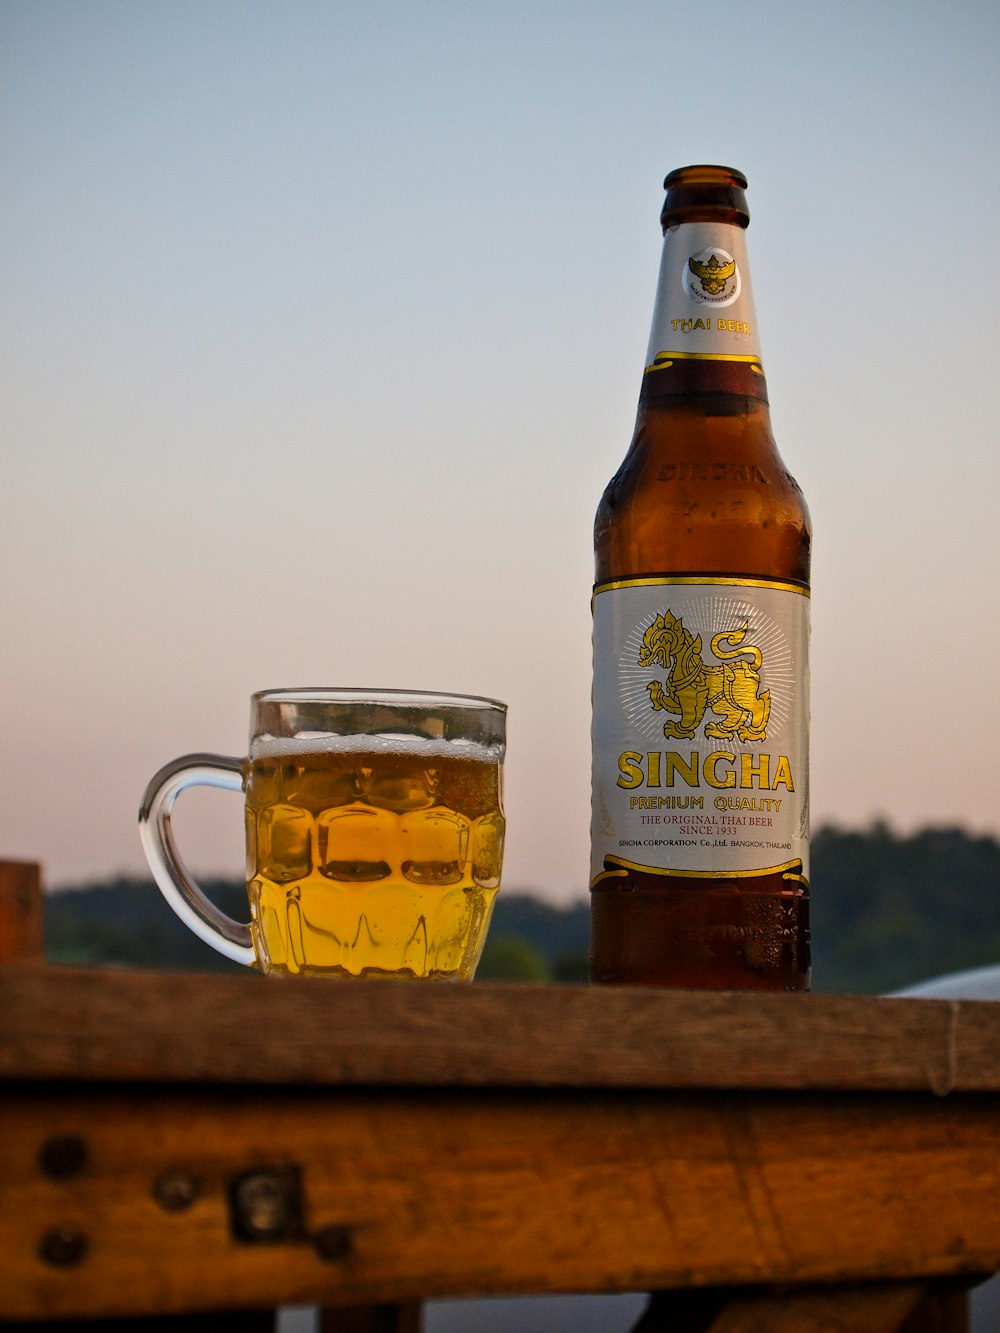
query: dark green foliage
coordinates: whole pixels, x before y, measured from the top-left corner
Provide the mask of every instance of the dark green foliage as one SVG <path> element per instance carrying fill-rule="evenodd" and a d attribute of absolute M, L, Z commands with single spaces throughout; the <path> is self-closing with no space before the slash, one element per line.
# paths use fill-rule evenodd
<path fill-rule="evenodd" d="M 502 890 L 498 898 L 484 956 L 477 977 L 485 979 L 483 968 L 487 965 L 492 937 L 525 939 L 538 951 L 545 963 L 546 979 L 566 984 L 586 984 L 588 977 L 589 918 L 589 903 L 580 903 L 562 908 L 554 907 L 529 894 Z"/>
<path fill-rule="evenodd" d="M 813 990 L 829 992 L 877 994 L 959 969 L 1000 963 L 1000 842 L 956 829 L 928 829 L 898 837 L 883 823 L 863 831 L 819 830 L 813 841 L 812 868 Z M 49 958 L 66 963 L 251 973 L 214 952 L 180 924 L 149 880 L 118 879 L 110 883 L 48 894 L 46 901 L 46 943 Z M 586 984 L 589 925 L 588 903 L 556 908 L 523 891 L 501 891 L 478 977 L 485 980 L 550 980 L 565 984 Z M 239 919 L 247 919 L 246 891 L 240 882 L 206 882 L 205 889 L 224 911 Z"/>
<path fill-rule="evenodd" d="M 548 960 L 535 946 L 522 936 L 514 935 L 500 935 L 490 932 L 476 975 L 478 979 L 489 981 L 518 981 L 536 983 L 550 981 L 550 971 Z"/>
<path fill-rule="evenodd" d="M 965 968 L 1000 964 L 1000 844 L 991 837 L 975 837 L 957 828 L 923 829 L 910 836 L 897 836 L 882 822 L 862 832 L 823 828 L 814 837 L 812 856 L 812 924 L 814 951 L 814 990 L 877 994 Z"/>
<path fill-rule="evenodd" d="M 193 935 L 173 913 L 152 881 L 120 877 L 110 882 L 47 894 L 44 909 L 46 954 L 51 961 L 68 964 L 115 965 L 168 970 L 248 972 L 246 968 L 223 957 Z M 208 880 L 203 886 L 207 894 L 227 913 L 243 921 L 248 918 L 246 890 L 242 883 Z"/>
<path fill-rule="evenodd" d="M 171 970 L 243 972 L 247 970 L 221 956 L 191 933 L 177 918 L 151 881 L 119 877 L 112 882 L 47 894 L 45 905 L 46 952 L 51 961 L 67 964 L 114 965 Z M 526 894 L 501 892 L 478 975 L 481 979 L 586 981 L 589 914 L 587 903 L 560 909 L 545 904 Z M 206 894 L 227 914 L 242 921 L 248 918 L 246 891 L 242 882 L 218 880 L 203 883 Z"/>

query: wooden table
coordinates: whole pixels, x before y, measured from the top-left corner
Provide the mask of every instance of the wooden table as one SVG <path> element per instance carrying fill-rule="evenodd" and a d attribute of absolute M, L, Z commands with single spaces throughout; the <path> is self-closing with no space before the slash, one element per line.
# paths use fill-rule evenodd
<path fill-rule="evenodd" d="M 328 1329 L 416 1328 L 418 1303 L 429 1298 L 512 1293 L 659 1291 L 643 1327 L 753 1331 L 962 1329 L 967 1283 L 1000 1268 L 1000 1006 L 983 1003 L 503 985 L 363 984 L 65 969 L 18 963 L 0 966 L 0 1321 L 270 1309 L 289 1304 L 322 1305 Z"/>

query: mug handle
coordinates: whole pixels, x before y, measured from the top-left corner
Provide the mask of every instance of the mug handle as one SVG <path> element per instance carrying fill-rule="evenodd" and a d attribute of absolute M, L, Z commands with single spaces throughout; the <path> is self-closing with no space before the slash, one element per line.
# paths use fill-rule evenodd
<path fill-rule="evenodd" d="M 139 813 L 140 836 L 148 864 L 160 891 L 179 918 L 201 939 L 226 957 L 247 966 L 256 962 L 250 925 L 233 920 L 212 903 L 187 871 L 174 841 L 171 820 L 173 805 L 178 795 L 188 787 L 205 786 L 235 791 L 242 791 L 243 760 L 233 757 L 199 753 L 182 756 L 162 767 L 149 782 L 143 797 Z"/>

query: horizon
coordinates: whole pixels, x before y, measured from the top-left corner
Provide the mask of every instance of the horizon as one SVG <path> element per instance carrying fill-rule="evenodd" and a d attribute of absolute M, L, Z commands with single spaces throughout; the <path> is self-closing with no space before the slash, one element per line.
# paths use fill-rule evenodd
<path fill-rule="evenodd" d="M 986 842 L 1000 849 L 1000 835 L 991 832 L 978 833 L 957 825 L 925 824 L 907 831 L 895 828 L 888 822 L 875 816 L 866 826 L 847 826 L 831 821 L 813 828 L 812 839 L 825 835 L 871 837 L 886 836 L 894 842 L 904 844 L 921 840 L 923 836 L 936 834 L 957 835 L 974 843 Z M 73 892 L 139 882 L 160 892 L 150 869 L 141 867 L 134 871 L 105 873 L 84 881 L 47 884 L 43 878 L 42 888 L 44 893 Z M 580 896 L 554 901 L 540 887 L 521 883 L 511 884 L 504 878 L 501 883 L 500 894 L 503 898 L 520 897 L 531 898 L 554 910 L 589 909 L 589 886 Z M 245 878 L 241 871 L 207 873 L 198 877 L 209 883 L 238 887 L 245 884 Z"/>

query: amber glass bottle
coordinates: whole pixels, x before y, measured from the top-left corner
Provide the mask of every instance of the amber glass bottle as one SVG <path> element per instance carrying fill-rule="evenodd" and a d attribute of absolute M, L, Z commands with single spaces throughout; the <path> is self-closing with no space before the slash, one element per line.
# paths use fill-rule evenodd
<path fill-rule="evenodd" d="M 633 441 L 597 508 L 595 534 L 591 981 L 674 987 L 803 990 L 808 988 L 808 639 L 810 523 L 803 495 L 781 461 L 772 435 L 746 256 L 746 178 L 720 166 L 691 166 L 668 174 L 662 217 L 665 246 Z"/>

